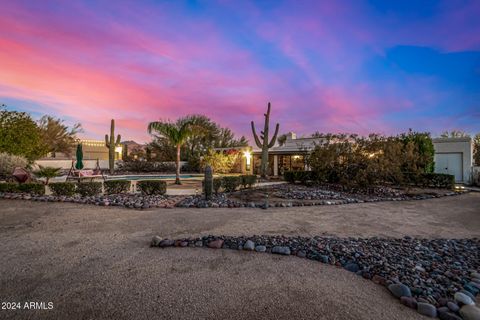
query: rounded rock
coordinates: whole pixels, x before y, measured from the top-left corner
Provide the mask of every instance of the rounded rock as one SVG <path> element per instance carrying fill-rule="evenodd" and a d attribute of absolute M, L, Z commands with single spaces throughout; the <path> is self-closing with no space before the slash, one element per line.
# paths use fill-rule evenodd
<path fill-rule="evenodd" d="M 392 284 L 388 286 L 388 290 L 396 297 L 399 298 L 403 296 L 408 297 L 412 297 L 411 292 L 409 287 L 401 283 L 396 283 L 398 284 Z"/>
<path fill-rule="evenodd" d="M 454 296 L 455 301 L 460 304 L 463 305 L 473 305 L 474 303 L 472 299 L 467 295 L 461 292 L 456 292 Z"/>
<path fill-rule="evenodd" d="M 417 303 L 417 312 L 428 317 L 432 317 L 433 318 L 437 317 L 437 311 L 436 307 L 431 304 L 427 303 L 426 303 L 421 302 Z"/>
<path fill-rule="evenodd" d="M 466 320 L 480 320 L 480 308 L 477 307 L 473 305 L 465 305 L 461 307 L 459 312 L 463 319 Z"/>

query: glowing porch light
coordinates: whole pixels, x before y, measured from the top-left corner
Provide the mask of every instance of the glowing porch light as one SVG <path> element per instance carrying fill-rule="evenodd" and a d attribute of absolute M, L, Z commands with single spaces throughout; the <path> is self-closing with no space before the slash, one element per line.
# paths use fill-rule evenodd
<path fill-rule="evenodd" d="M 250 170 L 251 162 L 252 155 L 251 154 L 249 151 L 244 151 L 243 154 L 246 159 L 246 169 L 249 170 Z"/>

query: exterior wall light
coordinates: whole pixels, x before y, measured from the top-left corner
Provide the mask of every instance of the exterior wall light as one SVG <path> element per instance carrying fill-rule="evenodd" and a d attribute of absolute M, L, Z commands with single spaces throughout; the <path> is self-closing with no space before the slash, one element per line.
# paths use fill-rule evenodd
<path fill-rule="evenodd" d="M 250 152 L 248 151 L 244 151 L 244 154 L 243 152 L 245 159 L 246 157 L 246 170 L 249 171 L 251 167 L 251 160 L 252 156 Z"/>

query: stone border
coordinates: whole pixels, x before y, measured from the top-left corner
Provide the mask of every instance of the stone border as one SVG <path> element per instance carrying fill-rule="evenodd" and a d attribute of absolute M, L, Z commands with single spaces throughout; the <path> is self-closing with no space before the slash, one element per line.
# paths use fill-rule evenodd
<path fill-rule="evenodd" d="M 209 236 L 193 238 L 166 239 L 154 235 L 149 246 L 162 248 L 175 247 L 184 247 L 238 250 L 263 253 L 263 252 L 282 255 L 292 255 L 317 261 L 342 268 L 384 286 L 404 305 L 414 309 L 419 313 L 428 317 L 455 320 L 479 320 L 480 310 L 475 304 L 476 296 L 480 294 L 480 239 L 415 239 L 407 236 L 401 239 L 387 238 L 383 239 L 375 237 L 371 238 L 307 237 L 261 236 Z"/>
<path fill-rule="evenodd" d="M 264 209 L 278 207 L 290 207 L 318 206 L 331 205 L 338 205 L 397 201 L 414 201 L 462 195 L 471 192 L 467 190 L 462 191 L 453 191 L 440 195 L 425 195 L 412 197 L 392 198 L 375 198 L 363 200 L 356 199 L 340 200 L 322 200 L 307 202 L 303 202 L 300 200 L 287 200 L 273 204 L 271 203 L 258 203 L 250 202 L 244 203 L 226 198 L 222 201 L 226 203 L 219 204 L 214 201 L 207 201 L 202 198 L 199 203 L 190 206 L 180 205 L 183 202 L 196 197 L 177 195 L 145 196 L 139 194 L 102 195 L 89 197 L 72 196 L 34 195 L 24 193 L 0 193 L 0 199 L 19 200 L 28 200 L 42 202 L 65 202 L 81 204 L 86 204 L 102 206 L 116 206 L 131 209 L 170 208 L 178 207 L 181 208 L 257 208 Z M 133 203 L 119 204 L 110 199 L 115 198 L 129 198 L 136 199 Z M 153 197 L 162 198 L 160 202 L 156 200 L 151 201 Z"/>

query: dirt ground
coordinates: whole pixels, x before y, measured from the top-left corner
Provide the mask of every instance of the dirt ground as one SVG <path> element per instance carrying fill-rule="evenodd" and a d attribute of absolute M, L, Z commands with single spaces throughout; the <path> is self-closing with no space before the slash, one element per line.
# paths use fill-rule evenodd
<path fill-rule="evenodd" d="M 419 201 L 389 202 L 332 206 L 267 209 L 159 209 L 143 211 L 62 203 L 42 203 L 23 201 L 0 200 L 0 302 L 11 302 L 53 302 L 53 310 L 0 310 L 0 319 L 231 319 L 298 319 L 423 319 L 419 314 L 403 306 L 382 287 L 338 268 L 299 258 L 225 250 L 178 248 L 161 249 L 147 247 L 153 234 L 169 238 L 210 234 L 242 235 L 263 234 L 365 236 L 467 237 L 480 237 L 480 193 L 471 193 L 459 196 Z"/>

